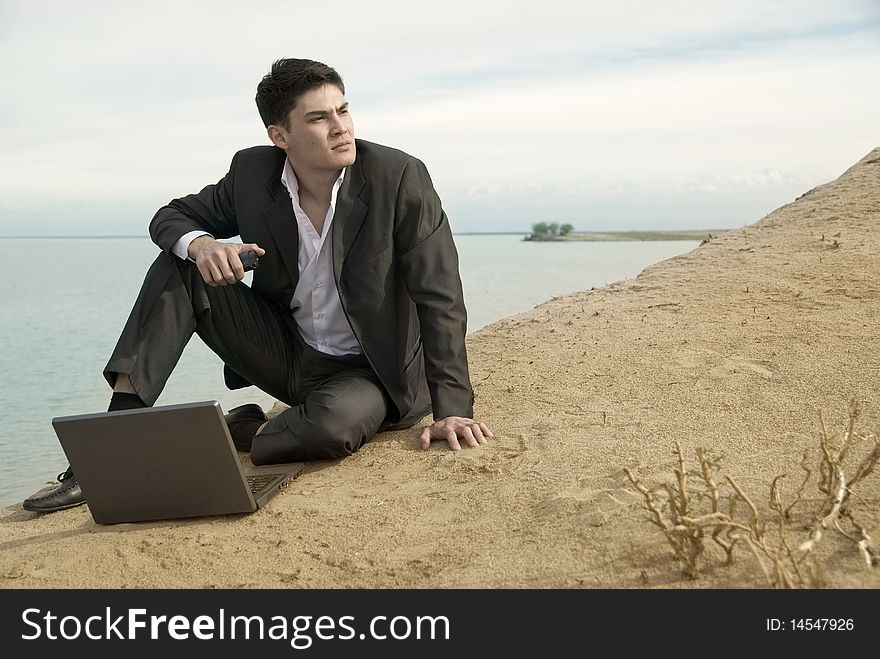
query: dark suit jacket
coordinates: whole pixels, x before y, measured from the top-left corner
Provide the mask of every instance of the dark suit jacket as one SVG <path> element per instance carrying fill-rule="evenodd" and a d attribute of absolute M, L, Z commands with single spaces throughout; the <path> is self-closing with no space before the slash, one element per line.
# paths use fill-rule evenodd
<path fill-rule="evenodd" d="M 448 221 L 424 164 L 401 151 L 357 139 L 357 158 L 346 172 L 337 200 L 331 233 L 335 277 L 342 305 L 357 338 L 397 410 L 389 422 L 395 427 L 411 426 L 433 407 L 434 418 L 473 415 L 473 395 L 469 378 L 465 345 L 466 317 L 456 252 Z M 150 225 L 151 238 L 167 253 L 184 233 L 201 228 L 219 239 L 240 236 L 243 242 L 257 243 L 267 251 L 253 275 L 253 289 L 287 314 L 298 278 L 298 229 L 289 196 L 280 179 L 286 154 L 275 146 L 259 146 L 237 152 L 225 177 L 196 194 L 176 199 L 158 211 Z M 234 388 L 236 377 L 227 370 L 227 383 Z"/>

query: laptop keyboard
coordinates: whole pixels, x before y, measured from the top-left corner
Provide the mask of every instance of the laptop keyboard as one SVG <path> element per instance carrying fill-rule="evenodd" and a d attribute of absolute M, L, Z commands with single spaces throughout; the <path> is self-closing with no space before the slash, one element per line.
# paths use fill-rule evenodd
<path fill-rule="evenodd" d="M 256 494 L 260 492 L 278 477 L 278 474 L 268 474 L 266 475 L 259 475 L 247 476 L 246 478 L 252 494 Z"/>

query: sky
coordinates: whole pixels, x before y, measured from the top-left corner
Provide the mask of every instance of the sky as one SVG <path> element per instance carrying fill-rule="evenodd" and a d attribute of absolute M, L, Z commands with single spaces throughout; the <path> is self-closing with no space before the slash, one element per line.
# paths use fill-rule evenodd
<path fill-rule="evenodd" d="M 276 58 L 313 58 L 335 67 L 344 79 L 357 137 L 399 148 L 425 161 L 455 232 L 527 231 L 535 221 L 571 223 L 577 231 L 734 228 L 749 224 L 815 186 L 833 179 L 880 144 L 880 0 L 713 0 L 447 1 L 437 4 L 395 0 L 314 2 L 273 1 L 136 2 L 0 0 L 0 235 L 145 235 L 153 213 L 171 199 L 196 191 L 224 176 L 235 150 L 269 142 L 253 101 L 255 87 Z"/>

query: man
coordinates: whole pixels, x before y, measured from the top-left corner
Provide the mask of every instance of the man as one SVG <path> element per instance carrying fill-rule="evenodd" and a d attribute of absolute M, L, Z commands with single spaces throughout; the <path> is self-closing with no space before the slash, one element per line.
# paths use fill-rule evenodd
<path fill-rule="evenodd" d="M 379 430 L 412 426 L 433 408 L 434 422 L 419 435 L 423 450 L 435 439 L 446 440 L 453 450 L 484 443 L 492 434 L 484 423 L 475 421 L 465 346 L 466 318 L 455 248 L 447 219 L 423 163 L 401 151 L 356 139 L 342 80 L 333 68 L 310 60 L 277 60 L 257 88 L 256 103 L 273 146 L 259 146 L 237 152 L 225 177 L 196 194 L 176 199 L 158 211 L 150 225 L 151 237 L 163 251 L 152 265 L 104 375 L 113 390 L 109 411 L 154 405 L 193 331 L 224 360 L 227 386 L 236 388 L 252 384 L 292 406 L 270 421 L 256 404 L 232 409 L 226 420 L 237 449 L 249 451 L 254 464 L 343 457 L 357 450 Z M 49 512 L 84 503 L 75 475 L 68 468 L 57 487 L 24 500 L 26 510 Z M 241 255 L 250 250 L 260 256 L 251 287 L 244 286 Z M 217 241 L 240 235 L 242 244 Z"/>

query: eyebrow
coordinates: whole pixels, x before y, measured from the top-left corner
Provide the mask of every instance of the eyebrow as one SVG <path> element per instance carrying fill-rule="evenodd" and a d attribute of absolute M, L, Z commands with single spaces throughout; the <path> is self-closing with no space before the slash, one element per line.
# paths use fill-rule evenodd
<path fill-rule="evenodd" d="M 322 117 L 327 115 L 327 110 L 317 110 L 308 112 L 304 115 L 306 119 L 314 117 Z M 346 102 L 336 108 L 337 112 L 347 109 L 350 103 Z"/>

